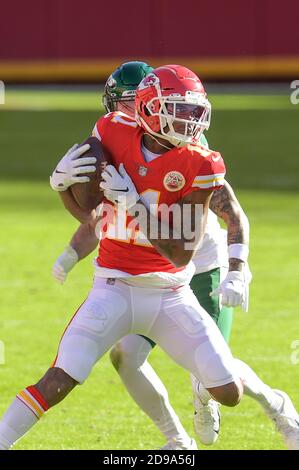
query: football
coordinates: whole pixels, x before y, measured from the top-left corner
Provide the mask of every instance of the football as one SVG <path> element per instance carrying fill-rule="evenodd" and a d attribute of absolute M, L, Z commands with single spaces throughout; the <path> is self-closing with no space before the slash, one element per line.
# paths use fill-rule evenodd
<path fill-rule="evenodd" d="M 99 186 L 101 179 L 101 174 L 107 164 L 112 163 L 106 151 L 104 151 L 102 143 L 95 137 L 89 137 L 80 145 L 89 144 L 90 148 L 88 151 L 81 155 L 81 157 L 96 157 L 96 172 L 86 174 L 90 179 L 90 181 L 86 183 L 77 183 L 71 186 L 70 188 L 74 198 L 81 208 L 88 210 L 91 210 L 95 208 L 101 203 L 104 196 L 102 191 L 100 190 Z"/>

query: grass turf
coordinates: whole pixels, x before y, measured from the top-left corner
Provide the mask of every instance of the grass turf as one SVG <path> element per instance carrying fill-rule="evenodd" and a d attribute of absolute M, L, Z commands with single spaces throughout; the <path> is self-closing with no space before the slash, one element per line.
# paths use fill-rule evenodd
<path fill-rule="evenodd" d="M 5 364 L 0 365 L 0 412 L 3 412 L 17 391 L 39 379 L 55 356 L 57 344 L 65 325 L 90 288 L 92 275 L 91 259 L 85 260 L 76 267 L 63 287 L 56 285 L 51 276 L 51 264 L 63 249 L 76 225 L 75 221 L 64 211 L 57 197 L 49 188 L 47 178 L 59 155 L 74 142 L 83 140 L 97 119 L 97 111 L 65 111 L 37 112 L 0 111 L 0 214 L 1 220 L 0 243 L 0 338 L 5 344 Z M 231 346 L 236 356 L 248 362 L 266 382 L 289 393 L 299 408 L 299 366 L 291 364 L 292 342 L 299 338 L 298 256 L 296 252 L 299 240 L 298 212 L 299 208 L 297 142 L 298 115 L 296 107 L 276 112 L 272 109 L 255 110 L 219 109 L 213 115 L 213 127 L 208 136 L 212 147 L 223 151 L 227 163 L 229 179 L 237 188 L 237 193 L 251 221 L 251 255 L 250 262 L 254 277 L 251 290 L 250 315 L 245 315 L 236 309 Z M 85 385 L 75 390 L 67 399 L 52 410 L 15 448 L 22 449 L 152 449 L 164 444 L 163 438 L 150 421 L 135 405 L 122 386 L 106 355 L 95 368 Z M 263 414 L 259 406 L 246 397 L 239 407 L 232 409 L 222 407 L 222 428 L 220 437 L 213 449 L 284 449 L 280 436 L 274 432 L 272 424 Z M 151 357 L 151 362 L 167 386 L 171 401 L 187 430 L 192 433 L 192 402 L 188 374 L 178 367 L 156 347 Z"/>

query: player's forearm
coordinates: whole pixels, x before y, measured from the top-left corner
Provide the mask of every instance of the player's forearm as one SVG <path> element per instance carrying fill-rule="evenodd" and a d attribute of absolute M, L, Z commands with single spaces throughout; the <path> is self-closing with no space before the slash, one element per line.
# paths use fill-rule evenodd
<path fill-rule="evenodd" d="M 230 255 L 229 258 L 229 271 L 240 271 L 243 269 L 245 261 L 247 261 L 249 241 L 249 235 L 250 231 L 248 219 L 243 210 L 232 188 L 226 180 L 223 188 L 213 194 L 210 204 L 210 209 L 226 223 L 228 232 L 227 239 L 228 247 Z"/>
<path fill-rule="evenodd" d="M 182 215 L 182 203 L 179 207 L 181 214 L 178 218 L 180 222 L 176 223 L 176 215 L 171 226 L 155 217 L 141 201 L 137 202 L 143 206 L 143 213 L 138 212 L 138 222 L 140 230 L 145 234 L 147 238 L 160 254 L 166 258 L 177 267 L 182 267 L 188 264 L 193 257 L 203 237 L 207 218 L 207 205 L 202 213 L 202 204 L 199 209 L 199 205 L 195 204 L 190 204 L 191 207 L 189 224 L 190 228 L 186 236 L 184 225 L 184 218 Z M 130 210 L 132 216 L 135 210 L 135 207 Z M 199 210 L 199 214 L 194 213 Z"/>
<path fill-rule="evenodd" d="M 226 222 L 228 234 L 228 245 L 235 244 L 242 244 L 249 245 L 249 235 L 250 231 L 248 218 L 245 214 L 240 205 L 233 202 L 230 209 L 227 214 L 226 221 L 224 217 L 223 219 Z"/>
<path fill-rule="evenodd" d="M 249 247 L 249 222 L 247 217 L 241 209 L 232 217 L 228 220 L 227 227 L 228 233 L 227 238 L 228 248 L 230 254 L 230 247 L 232 248 L 234 246 L 239 245 L 242 252 L 246 251 L 248 252 L 242 255 L 237 252 L 233 257 L 229 256 L 229 270 L 231 271 L 242 270 L 247 259 Z"/>
<path fill-rule="evenodd" d="M 214 192 L 210 202 L 210 209 L 226 223 L 228 232 L 228 245 L 235 244 L 244 244 L 249 245 L 249 221 L 242 208 L 231 187 L 227 181 L 225 181 L 225 185 L 219 190 Z"/>
<path fill-rule="evenodd" d="M 68 189 L 66 190 L 58 193 L 67 211 L 82 224 L 88 223 L 93 220 L 94 220 L 95 216 L 95 212 L 93 211 L 89 211 L 81 208 L 75 200 L 70 190 Z"/>
<path fill-rule="evenodd" d="M 236 206 L 234 212 L 231 212 L 227 220 L 227 240 L 229 255 L 229 271 L 242 271 L 247 260 L 249 249 L 249 222 L 247 217 L 244 213 L 241 207 Z M 237 250 L 235 249 L 237 246 Z"/>
<path fill-rule="evenodd" d="M 248 252 L 249 242 L 249 222 L 247 217 L 244 213 L 241 207 L 236 206 L 233 211 L 231 211 L 227 219 L 227 239 L 229 254 L 229 271 L 242 271 L 247 260 Z M 237 250 L 233 256 L 231 253 L 231 247 L 232 249 L 237 246 L 239 246 L 239 248 L 243 254 L 242 254 Z M 244 257 L 244 250 L 247 252 Z"/>
<path fill-rule="evenodd" d="M 53 266 L 53 275 L 56 280 L 62 284 L 67 278 L 68 274 L 80 260 L 87 256 L 95 249 L 98 242 L 95 233 L 95 228 L 97 220 L 94 210 L 93 220 L 89 223 L 80 225 L 76 232 L 74 234 L 69 244 L 57 259 Z"/>
<path fill-rule="evenodd" d="M 227 219 L 227 239 L 229 254 L 229 271 L 242 271 L 247 260 L 248 253 L 249 247 L 249 222 L 247 217 L 240 206 L 233 204 L 234 208 L 230 213 Z M 234 247 L 239 247 L 239 250 L 235 251 Z M 232 252 L 234 253 L 232 256 Z"/>
<path fill-rule="evenodd" d="M 139 200 L 137 204 L 140 207 L 134 206 L 127 212 L 135 218 L 135 221 L 138 225 L 140 230 L 157 250 L 160 254 L 166 258 L 176 266 L 179 262 L 179 254 L 181 251 L 181 241 L 177 239 L 174 239 L 175 236 L 172 229 L 152 215 L 146 206 Z M 161 238 L 167 233 L 167 238 Z"/>
<path fill-rule="evenodd" d="M 244 265 L 247 260 L 248 252 L 248 248 L 246 251 L 246 247 L 249 247 L 249 222 L 247 217 L 244 213 L 241 207 L 239 207 L 236 205 L 233 211 L 231 211 L 227 219 L 227 239 L 229 254 L 229 271 L 241 271 L 244 267 Z M 230 253 L 230 248 L 237 246 L 238 245 L 242 252 L 247 251 L 246 255 L 239 254 L 238 250 L 233 257 Z"/>
<path fill-rule="evenodd" d="M 84 259 L 86 257 L 95 250 L 97 246 L 99 241 L 96 235 L 95 230 L 97 221 L 96 219 L 91 222 L 86 224 L 81 224 L 77 230 L 72 237 L 70 242 L 70 246 L 75 250 L 78 255 L 78 260 Z"/>

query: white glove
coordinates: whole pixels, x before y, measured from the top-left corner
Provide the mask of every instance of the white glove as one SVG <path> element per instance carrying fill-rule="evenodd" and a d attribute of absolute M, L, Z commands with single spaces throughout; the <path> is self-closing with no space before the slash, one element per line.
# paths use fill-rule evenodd
<path fill-rule="evenodd" d="M 63 158 L 59 162 L 50 179 L 50 185 L 54 191 L 65 191 L 70 186 L 76 183 L 87 183 L 91 179 L 87 176 L 78 176 L 82 174 L 91 173 L 96 172 L 96 167 L 90 164 L 96 163 L 96 157 L 79 157 L 91 148 L 89 144 L 81 146 L 77 144 L 70 148 Z"/>
<path fill-rule="evenodd" d="M 122 206 L 127 210 L 134 206 L 140 198 L 138 193 L 132 180 L 126 171 L 124 165 L 121 163 L 119 167 L 119 172 L 111 165 L 107 165 L 101 176 L 103 180 L 100 184 L 100 188 L 104 190 L 105 197 L 114 203 Z"/>
<path fill-rule="evenodd" d="M 71 246 L 67 246 L 65 250 L 58 258 L 53 266 L 52 271 L 53 276 L 59 283 L 63 284 L 66 279 L 68 273 L 75 265 L 78 261 L 78 254 Z"/>
<path fill-rule="evenodd" d="M 229 271 L 226 277 L 220 285 L 210 293 L 210 296 L 216 296 L 221 295 L 222 297 L 221 303 L 226 306 L 231 307 L 241 306 L 244 311 L 248 313 L 249 301 L 249 285 L 251 281 L 252 277 L 248 264 L 246 263 L 242 271 Z"/>

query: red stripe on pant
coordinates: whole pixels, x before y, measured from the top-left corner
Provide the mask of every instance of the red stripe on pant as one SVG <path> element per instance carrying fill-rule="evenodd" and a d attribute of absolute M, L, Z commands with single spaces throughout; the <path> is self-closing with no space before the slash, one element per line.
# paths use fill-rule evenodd
<path fill-rule="evenodd" d="M 88 299 L 85 299 L 81 305 L 78 308 L 72 317 L 64 330 L 64 331 L 61 337 L 59 344 L 57 353 L 55 358 L 53 362 L 50 367 L 51 368 L 55 367 L 56 362 L 57 362 L 59 351 L 60 346 L 63 338 L 67 330 L 77 314 L 78 313 L 80 309 L 86 301 Z"/>

